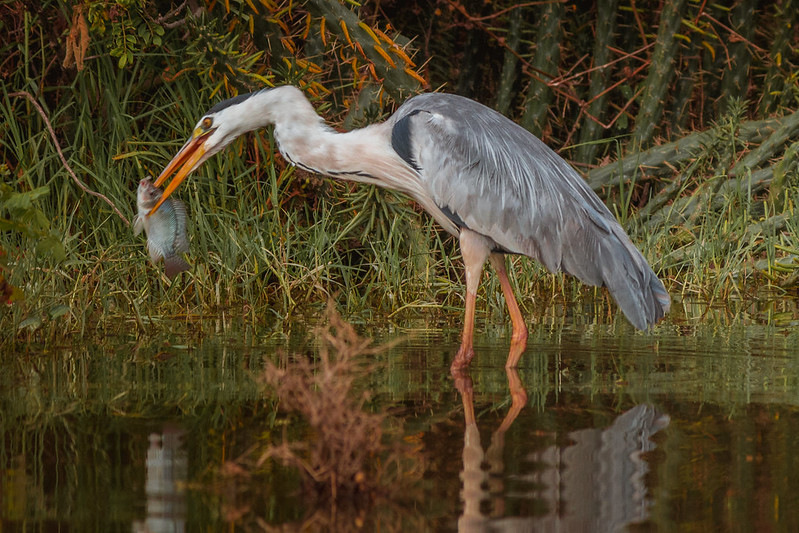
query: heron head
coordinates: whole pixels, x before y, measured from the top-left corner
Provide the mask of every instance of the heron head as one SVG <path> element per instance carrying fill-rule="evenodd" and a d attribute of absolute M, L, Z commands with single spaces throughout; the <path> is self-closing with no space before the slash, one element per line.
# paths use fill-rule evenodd
<path fill-rule="evenodd" d="M 223 149 L 237 137 L 247 132 L 263 127 L 269 122 L 270 114 L 264 112 L 263 105 L 256 96 L 265 94 L 268 90 L 264 90 L 238 96 L 216 104 L 197 122 L 190 137 L 157 178 L 154 184 L 158 188 L 174 173 L 174 178 L 167 186 L 160 201 L 153 208 L 149 214 L 154 213 L 167 198 L 172 194 L 188 175 L 199 167 L 210 157 Z"/>

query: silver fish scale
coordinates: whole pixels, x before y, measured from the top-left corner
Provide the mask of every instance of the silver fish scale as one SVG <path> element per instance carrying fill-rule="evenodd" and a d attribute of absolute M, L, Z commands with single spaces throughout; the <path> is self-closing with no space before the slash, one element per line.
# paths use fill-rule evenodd
<path fill-rule="evenodd" d="M 187 234 L 187 211 L 184 203 L 177 198 L 171 197 L 164 202 L 156 213 L 148 216 L 149 211 L 161 197 L 163 193 L 160 189 L 155 188 L 150 179 L 144 179 L 139 184 L 137 192 L 137 205 L 138 213 L 134 221 L 134 232 L 137 236 L 143 229 L 147 235 L 147 246 L 151 260 L 155 265 L 163 258 L 165 265 L 165 274 L 171 279 L 179 273 L 189 269 L 190 265 L 182 258 L 181 254 L 189 252 L 189 244 Z"/>

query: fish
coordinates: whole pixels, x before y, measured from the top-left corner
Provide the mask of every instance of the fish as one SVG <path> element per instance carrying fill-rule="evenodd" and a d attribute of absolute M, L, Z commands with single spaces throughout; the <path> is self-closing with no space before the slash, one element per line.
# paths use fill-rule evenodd
<path fill-rule="evenodd" d="M 147 236 L 147 247 L 153 264 L 158 264 L 163 258 L 165 267 L 165 274 L 171 280 L 179 273 L 190 269 L 190 266 L 181 255 L 189 252 L 189 244 L 187 234 L 187 213 L 185 205 L 177 198 L 169 197 L 156 212 L 149 216 L 150 209 L 162 198 L 163 191 L 155 186 L 150 178 L 144 178 L 139 183 L 137 191 L 137 208 L 138 212 L 133 223 L 134 234 L 139 235 L 143 230 Z"/>

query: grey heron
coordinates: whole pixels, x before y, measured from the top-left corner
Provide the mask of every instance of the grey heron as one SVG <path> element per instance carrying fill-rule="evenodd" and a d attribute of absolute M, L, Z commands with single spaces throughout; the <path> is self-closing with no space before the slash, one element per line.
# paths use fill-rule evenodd
<path fill-rule="evenodd" d="M 473 337 L 476 295 L 484 263 L 487 259 L 497 272 L 512 322 L 511 351 L 505 366 L 514 368 L 526 346 L 528 331 L 506 272 L 505 254 L 522 254 L 536 259 L 552 272 L 565 271 L 587 284 L 606 287 L 633 326 L 644 331 L 661 319 L 670 307 L 667 290 L 606 206 L 571 166 L 535 136 L 501 114 L 470 99 L 450 94 L 426 93 L 407 100 L 387 121 L 340 134 L 325 123 L 299 88 L 287 85 L 241 95 L 215 104 L 197 123 L 191 136 L 156 180 L 156 187 L 175 174 L 163 193 L 163 202 L 189 174 L 243 133 L 272 125 L 278 149 L 288 162 L 308 171 L 336 178 L 376 185 L 405 193 L 419 203 L 444 229 L 459 239 L 465 270 L 465 313 L 461 343 L 451 368 L 465 368 L 474 356 Z"/>

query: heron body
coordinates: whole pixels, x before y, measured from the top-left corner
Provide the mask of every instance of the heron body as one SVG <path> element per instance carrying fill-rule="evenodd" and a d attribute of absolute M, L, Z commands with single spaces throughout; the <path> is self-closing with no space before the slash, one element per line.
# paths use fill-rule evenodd
<path fill-rule="evenodd" d="M 470 99 L 448 94 L 428 93 L 408 99 L 387 121 L 340 134 L 327 126 L 298 88 L 282 85 L 217 103 L 198 123 L 193 134 L 155 183 L 160 186 L 174 172 L 178 172 L 162 196 L 165 200 L 187 175 L 241 134 L 271 125 L 281 154 L 299 168 L 336 178 L 377 185 L 407 194 L 419 203 L 445 230 L 459 238 L 465 268 L 466 288 L 464 329 L 460 348 L 453 362 L 453 369 L 467 366 L 473 355 L 472 339 L 476 293 L 486 259 L 496 268 L 514 327 L 507 367 L 515 366 L 526 345 L 527 329 L 506 274 L 504 254 L 526 255 L 540 261 L 551 272 L 565 271 L 589 285 L 606 286 L 630 322 L 643 331 L 662 318 L 671 305 L 666 289 L 608 209 L 571 166 L 535 136 L 502 115 Z"/>

